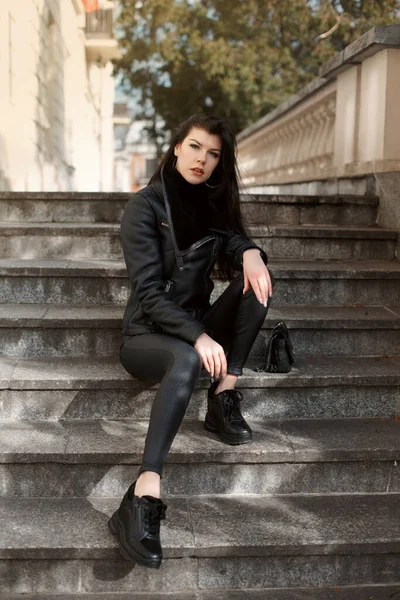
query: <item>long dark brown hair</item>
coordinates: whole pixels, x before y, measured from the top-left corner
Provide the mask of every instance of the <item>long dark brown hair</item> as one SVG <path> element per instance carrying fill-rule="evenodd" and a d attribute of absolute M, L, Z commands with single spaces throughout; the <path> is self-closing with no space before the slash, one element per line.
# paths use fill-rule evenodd
<path fill-rule="evenodd" d="M 228 120 L 213 114 L 198 113 L 192 116 L 181 124 L 174 133 L 171 143 L 168 149 L 150 180 L 148 185 L 161 178 L 161 171 L 164 166 L 171 171 L 175 159 L 174 150 L 175 146 L 181 143 L 188 135 L 192 128 L 196 127 L 204 130 L 210 134 L 219 136 L 222 143 L 220 160 L 215 170 L 208 181 L 209 185 L 217 185 L 209 190 L 209 200 L 224 220 L 225 228 L 248 238 L 248 234 L 240 206 L 239 187 L 238 182 L 239 178 L 237 162 L 237 147 L 236 140 Z M 224 253 L 220 253 L 217 264 L 218 270 L 218 275 L 224 279 L 232 280 L 237 272 L 230 266 Z"/>

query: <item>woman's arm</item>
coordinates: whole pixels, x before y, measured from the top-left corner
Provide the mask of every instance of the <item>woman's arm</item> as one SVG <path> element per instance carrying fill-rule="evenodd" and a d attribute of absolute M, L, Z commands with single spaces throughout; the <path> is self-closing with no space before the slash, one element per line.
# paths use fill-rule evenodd
<path fill-rule="evenodd" d="M 228 231 L 222 247 L 222 252 L 224 252 L 230 264 L 236 271 L 243 271 L 243 254 L 246 250 L 253 249 L 258 249 L 265 266 L 268 262 L 268 258 L 266 252 L 249 239 L 234 232 Z"/>
<path fill-rule="evenodd" d="M 272 294 L 272 286 L 270 274 L 267 268 L 268 258 L 266 252 L 249 239 L 233 232 L 229 232 L 228 236 L 223 246 L 223 250 L 228 260 L 232 267 L 239 271 L 243 271 L 244 279 L 244 286 L 243 293 L 246 293 L 251 285 L 257 298 L 262 304 L 266 306 L 269 298 Z"/>
<path fill-rule="evenodd" d="M 243 293 L 246 293 L 251 286 L 259 302 L 266 307 L 269 299 L 272 295 L 272 286 L 271 277 L 264 261 L 257 248 L 245 250 L 243 257 L 243 264 L 244 286 Z"/>
<path fill-rule="evenodd" d="M 173 299 L 168 299 L 164 290 L 164 276 L 156 215 L 145 197 L 138 192 L 133 197 L 126 206 L 121 224 L 122 243 L 125 260 L 134 292 L 144 311 L 160 325 L 166 333 L 176 336 L 191 344 L 205 331 L 204 325 L 185 312 Z"/>

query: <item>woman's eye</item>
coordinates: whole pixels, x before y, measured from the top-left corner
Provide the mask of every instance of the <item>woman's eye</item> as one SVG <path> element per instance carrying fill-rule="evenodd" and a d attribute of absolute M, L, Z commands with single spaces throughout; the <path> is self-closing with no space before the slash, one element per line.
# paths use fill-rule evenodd
<path fill-rule="evenodd" d="M 195 149 L 199 149 L 199 146 L 197 144 L 193 143 L 189 145 L 191 146 L 190 147 L 194 148 Z M 210 153 L 214 158 L 218 158 L 219 156 L 219 154 L 215 152 L 210 152 Z"/>

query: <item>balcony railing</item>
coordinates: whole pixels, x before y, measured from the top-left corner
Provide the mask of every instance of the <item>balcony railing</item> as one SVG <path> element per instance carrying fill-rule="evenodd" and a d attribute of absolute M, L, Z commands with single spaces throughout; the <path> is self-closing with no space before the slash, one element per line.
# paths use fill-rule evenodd
<path fill-rule="evenodd" d="M 106 38 L 114 38 L 113 17 L 113 9 L 104 9 L 95 11 L 86 15 L 86 36 L 88 39 L 99 38 L 103 39 Z"/>

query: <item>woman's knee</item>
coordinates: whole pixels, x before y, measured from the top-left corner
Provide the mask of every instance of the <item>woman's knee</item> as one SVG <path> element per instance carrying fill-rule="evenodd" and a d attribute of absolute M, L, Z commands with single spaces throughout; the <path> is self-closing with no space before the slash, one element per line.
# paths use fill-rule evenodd
<path fill-rule="evenodd" d="M 138 336 L 124 336 L 128 339 L 120 346 L 120 360 L 125 370 L 133 376 L 141 380 L 152 382 L 161 382 L 165 375 L 172 367 L 177 356 L 180 352 L 180 346 L 174 338 L 169 338 L 155 334 L 145 334 Z"/>
<path fill-rule="evenodd" d="M 267 314 L 270 307 L 271 301 L 271 296 L 269 296 L 267 302 L 266 306 L 261 303 L 253 289 L 251 284 L 249 288 L 243 296 L 244 304 L 248 307 L 249 319 L 253 319 L 257 320 L 263 316 L 264 318 Z"/>
<path fill-rule="evenodd" d="M 183 377 L 190 383 L 197 381 L 202 366 L 200 357 L 194 347 L 176 337 L 153 334 L 147 336 L 142 336 L 141 340 L 132 340 L 130 344 L 122 344 L 120 351 L 120 359 L 123 366 L 130 374 L 140 379 L 155 382 L 163 380 L 167 373 L 169 380 Z"/>
<path fill-rule="evenodd" d="M 183 356 L 181 355 L 175 360 L 165 380 L 168 391 L 167 395 L 173 403 L 176 410 L 180 410 L 184 413 L 196 386 L 201 370 L 201 360 L 199 354 L 191 347 Z"/>
<path fill-rule="evenodd" d="M 193 347 L 188 345 L 184 353 L 182 353 L 176 361 L 177 368 L 182 374 L 182 372 L 197 380 L 200 374 L 202 366 L 202 362 L 199 354 Z"/>

